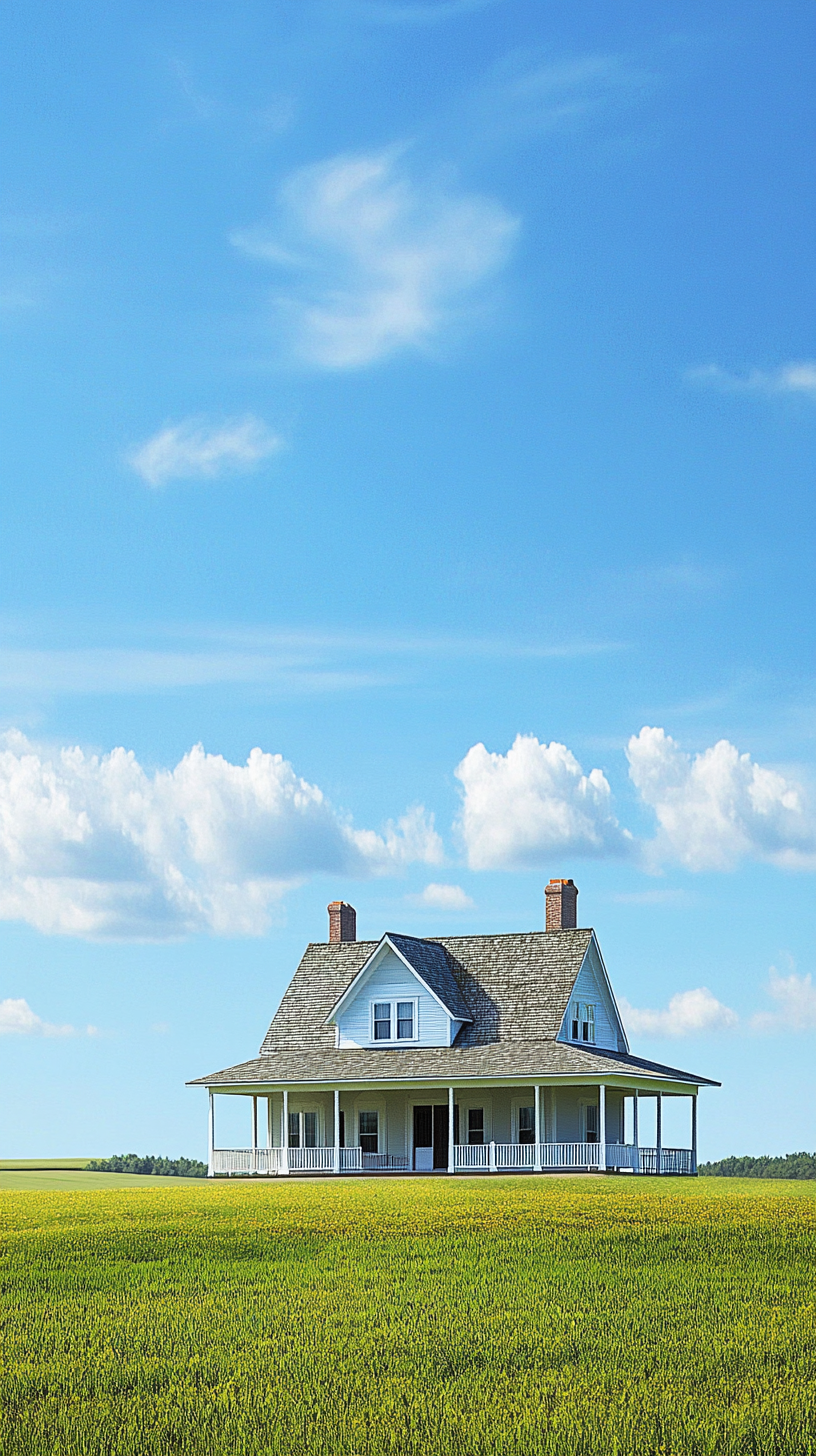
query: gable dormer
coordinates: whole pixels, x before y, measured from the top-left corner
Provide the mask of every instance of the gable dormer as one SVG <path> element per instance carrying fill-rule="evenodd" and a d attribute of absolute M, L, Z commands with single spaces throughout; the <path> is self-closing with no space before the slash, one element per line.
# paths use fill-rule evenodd
<path fill-rule="evenodd" d="M 558 1035 L 558 1041 L 594 1048 L 629 1053 L 628 1041 L 594 931 L 574 982 Z"/>
<path fill-rule="evenodd" d="M 416 1047 L 444 1047 L 452 1045 L 460 1029 L 472 1017 L 449 965 L 444 948 L 438 943 L 387 933 L 330 1012 L 325 1024 L 335 1026 L 336 1047 L 341 1048 L 393 1049 Z"/>

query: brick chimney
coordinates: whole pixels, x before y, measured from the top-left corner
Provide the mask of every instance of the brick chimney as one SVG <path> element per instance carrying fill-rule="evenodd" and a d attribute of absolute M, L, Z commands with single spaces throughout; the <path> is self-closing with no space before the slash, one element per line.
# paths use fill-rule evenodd
<path fill-rule="evenodd" d="M 329 904 L 327 908 L 329 917 L 329 942 L 356 942 L 356 911 L 352 905 L 342 901 L 337 901 Z"/>
<path fill-rule="evenodd" d="M 572 879 L 552 879 L 545 888 L 546 916 L 546 930 L 551 931 L 577 928 L 577 902 L 578 890 Z"/>

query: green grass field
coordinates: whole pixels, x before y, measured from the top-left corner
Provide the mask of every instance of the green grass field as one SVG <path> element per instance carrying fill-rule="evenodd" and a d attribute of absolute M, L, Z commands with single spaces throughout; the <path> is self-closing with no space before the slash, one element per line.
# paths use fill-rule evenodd
<path fill-rule="evenodd" d="M 204 1456 L 435 1456 L 439 1453 L 581 1456 L 769 1456 L 816 1451 L 816 1185 L 753 1180 L 517 1179 L 409 1179 L 216 1184 L 145 1178 L 146 1190 L 3 1191 L 6 1364 L 2 1397 L 5 1456 L 146 1456 L 196 1452 Z"/>

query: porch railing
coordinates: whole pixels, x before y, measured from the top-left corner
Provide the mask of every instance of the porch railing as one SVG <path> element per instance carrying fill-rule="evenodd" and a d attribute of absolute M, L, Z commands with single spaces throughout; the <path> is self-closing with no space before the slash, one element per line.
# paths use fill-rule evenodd
<path fill-rule="evenodd" d="M 358 1147 L 340 1148 L 340 1171 L 407 1171 L 410 1166 L 409 1158 L 405 1156 L 386 1153 L 374 1153 L 366 1152 Z"/>
<path fill-rule="evenodd" d="M 214 1174 L 278 1174 L 283 1166 L 283 1157 L 284 1149 L 272 1148 L 214 1150 L 212 1156 Z"/>
<path fill-rule="evenodd" d="M 693 1150 L 689 1149 L 644 1147 L 610 1143 L 561 1142 L 536 1144 L 493 1143 L 478 1145 L 456 1145 L 454 1149 L 454 1167 L 456 1171 L 576 1170 L 625 1170 L 648 1175 L 689 1176 L 696 1172 Z M 310 1148 L 217 1149 L 212 1152 L 212 1172 L 216 1175 L 279 1175 L 287 1171 L 298 1172 L 333 1173 L 335 1166 L 335 1148 L 329 1146 Z M 370 1171 L 408 1171 L 412 1165 L 409 1157 L 390 1153 L 368 1153 L 357 1147 L 339 1149 L 339 1169 L 340 1173 Z"/>
<path fill-rule="evenodd" d="M 293 1148 L 289 1147 L 288 1152 L 288 1163 L 290 1171 L 331 1172 L 334 1168 L 334 1147 L 307 1147 Z"/>

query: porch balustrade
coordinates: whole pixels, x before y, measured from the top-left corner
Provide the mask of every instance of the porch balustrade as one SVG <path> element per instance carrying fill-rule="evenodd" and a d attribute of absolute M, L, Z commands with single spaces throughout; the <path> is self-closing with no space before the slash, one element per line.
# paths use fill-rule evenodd
<path fill-rule="evenodd" d="M 575 1142 L 528 1144 L 494 1143 L 478 1145 L 455 1145 L 454 1150 L 454 1167 L 456 1171 L 590 1170 L 626 1170 L 641 1174 L 687 1176 L 696 1173 L 694 1152 L 690 1149 L 639 1147 L 634 1145 Z M 285 1171 L 331 1173 L 335 1171 L 336 1148 L 328 1146 L 308 1148 L 215 1149 L 212 1155 L 213 1175 L 278 1175 Z M 339 1149 L 339 1173 L 411 1170 L 411 1160 L 406 1156 L 388 1153 L 368 1153 L 357 1147 Z"/>

